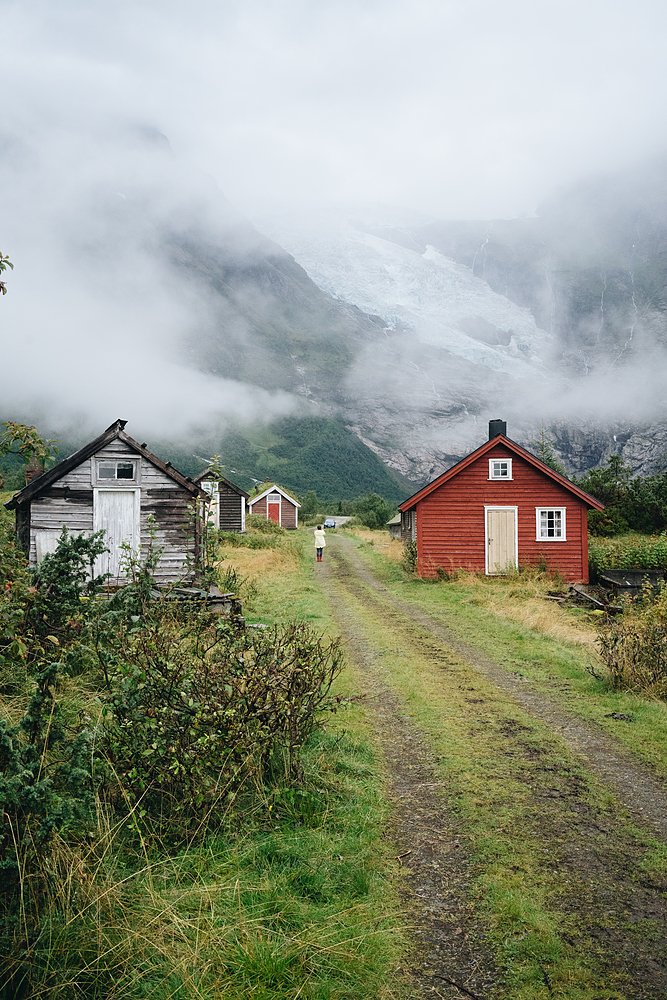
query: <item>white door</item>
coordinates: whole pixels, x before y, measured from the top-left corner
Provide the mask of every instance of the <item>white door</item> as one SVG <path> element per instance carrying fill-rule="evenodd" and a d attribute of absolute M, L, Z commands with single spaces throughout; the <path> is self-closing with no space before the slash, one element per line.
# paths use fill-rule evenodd
<path fill-rule="evenodd" d="M 486 545 L 487 549 L 486 566 L 486 575 L 502 575 L 509 569 L 517 567 L 517 557 L 516 508 L 486 508 Z"/>
<path fill-rule="evenodd" d="M 110 574 L 110 583 L 127 574 L 127 551 L 122 545 L 129 545 L 132 550 L 137 551 L 139 544 L 139 490 L 116 490 L 96 489 L 94 493 L 94 531 L 105 530 L 104 542 L 110 551 L 97 558 L 95 565 L 95 574 Z"/>

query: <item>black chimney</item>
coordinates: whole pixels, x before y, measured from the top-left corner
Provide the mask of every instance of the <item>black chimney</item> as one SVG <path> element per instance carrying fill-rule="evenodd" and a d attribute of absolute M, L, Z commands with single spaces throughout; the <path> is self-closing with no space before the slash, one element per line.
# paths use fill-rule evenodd
<path fill-rule="evenodd" d="M 506 421 L 497 419 L 489 421 L 489 441 L 500 435 L 507 436 L 507 426 Z"/>

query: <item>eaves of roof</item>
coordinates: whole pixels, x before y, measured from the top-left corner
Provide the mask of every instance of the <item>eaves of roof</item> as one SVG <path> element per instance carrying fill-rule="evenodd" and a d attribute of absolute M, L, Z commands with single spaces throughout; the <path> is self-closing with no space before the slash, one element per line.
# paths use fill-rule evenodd
<path fill-rule="evenodd" d="M 251 496 L 248 501 L 251 506 L 270 492 L 278 492 L 287 499 L 298 507 L 300 508 L 301 505 L 294 496 L 290 495 L 287 491 L 275 484 L 271 484 L 261 493 L 255 496 Z"/>
<path fill-rule="evenodd" d="M 515 442 L 503 435 L 498 435 L 464 458 L 419 491 L 399 505 L 399 510 L 405 512 L 415 507 L 417 503 L 429 496 L 432 492 L 450 480 L 497 445 L 502 444 L 515 454 L 523 459 L 575 495 L 593 509 L 604 510 L 604 504 L 535 457 Z"/>
<path fill-rule="evenodd" d="M 212 481 L 221 482 L 235 491 L 238 495 L 243 496 L 247 501 L 249 498 L 249 494 L 220 474 L 211 475 L 208 469 L 193 477 L 193 482 L 198 484 L 204 481 Z"/>
<path fill-rule="evenodd" d="M 124 428 L 127 421 L 118 419 L 100 435 L 63 461 L 34 479 L 23 489 L 4 504 L 7 509 L 15 509 L 31 501 L 72 470 L 91 457 L 115 439 L 119 439 L 171 478 L 195 497 L 207 498 L 205 494 L 191 479 L 184 476 L 169 463 L 165 463 L 155 455 L 124 432 Z"/>

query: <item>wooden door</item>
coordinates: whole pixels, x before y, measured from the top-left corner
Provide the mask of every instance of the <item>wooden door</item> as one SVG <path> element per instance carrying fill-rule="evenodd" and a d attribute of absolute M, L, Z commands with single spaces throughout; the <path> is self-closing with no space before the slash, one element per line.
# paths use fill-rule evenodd
<path fill-rule="evenodd" d="M 279 524 L 280 524 L 280 494 L 276 494 L 267 496 L 267 504 L 268 518 Z"/>
<path fill-rule="evenodd" d="M 126 575 L 127 551 L 124 545 L 129 545 L 132 550 L 137 550 L 139 542 L 138 491 L 132 490 L 113 490 L 99 489 L 94 491 L 94 531 L 105 530 L 105 543 L 109 550 L 96 560 L 95 574 L 110 574 L 109 582 L 113 583 Z"/>
<path fill-rule="evenodd" d="M 487 520 L 487 547 L 486 570 L 487 575 L 502 575 L 512 568 L 517 568 L 516 508 L 487 508 L 486 514 Z"/>

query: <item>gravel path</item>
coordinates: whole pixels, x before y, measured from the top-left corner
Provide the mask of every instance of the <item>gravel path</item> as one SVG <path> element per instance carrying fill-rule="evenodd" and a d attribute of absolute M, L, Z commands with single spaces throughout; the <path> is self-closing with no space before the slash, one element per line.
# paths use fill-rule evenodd
<path fill-rule="evenodd" d="M 350 656 L 365 678 L 364 702 L 384 760 L 390 796 L 395 804 L 388 834 L 404 869 L 404 898 L 414 926 L 416 949 L 409 971 L 418 997 L 480 998 L 508 997 L 485 935 L 485 926 L 470 902 L 470 887 L 474 877 L 463 836 L 458 837 L 455 818 L 448 814 L 442 779 L 428 741 L 409 717 L 393 686 L 382 651 L 360 620 L 360 609 L 404 647 L 426 655 L 434 670 L 447 669 L 449 650 L 468 666 L 473 686 L 475 673 L 486 678 L 559 737 L 579 756 L 586 769 L 616 793 L 617 799 L 656 835 L 667 841 L 667 797 L 665 785 L 594 724 L 574 716 L 521 677 L 512 674 L 435 619 L 389 591 L 365 566 L 350 538 L 330 535 L 324 561 L 316 569 Z M 606 970 L 610 981 L 625 983 L 624 992 L 609 995 L 645 1000 L 667 997 L 667 879 L 641 867 L 645 853 L 641 840 L 623 833 L 617 813 L 597 813 L 587 800 L 585 788 L 559 769 L 545 751 L 543 771 L 525 779 L 534 827 L 529 836 L 548 847 L 548 862 L 560 888 L 550 903 L 576 931 L 572 941 L 563 933 L 563 944 Z M 515 761 L 528 752 L 519 732 L 507 731 L 505 750 Z M 544 997 L 554 995 L 545 969 Z M 595 992 L 595 1000 L 606 1000 L 606 994 Z"/>
<path fill-rule="evenodd" d="M 522 708 L 548 725 L 576 752 L 584 758 L 588 769 L 615 792 L 621 802 L 639 819 L 647 822 L 655 835 L 667 842 L 667 783 L 654 776 L 620 744 L 592 723 L 565 711 L 557 701 L 534 689 L 530 681 L 508 671 L 470 644 L 460 639 L 442 623 L 390 592 L 364 565 L 350 540 L 341 537 L 338 542 L 345 554 L 345 558 L 361 581 L 376 593 L 393 613 L 418 623 L 477 670 L 493 681 L 496 686 L 513 697 Z"/>

